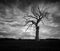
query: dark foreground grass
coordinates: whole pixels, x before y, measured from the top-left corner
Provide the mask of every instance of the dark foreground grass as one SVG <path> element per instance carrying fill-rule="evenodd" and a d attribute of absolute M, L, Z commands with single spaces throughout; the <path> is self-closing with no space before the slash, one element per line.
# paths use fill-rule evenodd
<path fill-rule="evenodd" d="M 46 47 L 44 48 L 51 47 L 60 47 L 59 43 L 60 45 L 60 40 L 49 39 L 47 40 L 41 39 L 40 41 L 32 40 L 21 40 L 9 39 L 0 39 L 0 46 L 5 48 L 12 47 L 12 48 L 15 47 L 28 48 L 35 48 L 40 47 L 38 48 L 42 47 Z"/>
<path fill-rule="evenodd" d="M 60 42 L 60 40 L 56 40 L 50 39 L 46 40 L 42 39 L 40 41 L 32 40 L 21 40 L 9 39 L 0 39 L 0 49 L 4 50 L 8 49 L 6 50 L 17 50 L 15 51 L 19 50 L 23 51 L 24 50 L 25 51 L 26 50 L 30 51 L 28 50 L 33 50 L 33 51 L 38 49 L 38 48 L 43 50 L 47 49 L 47 50 L 52 48 L 53 49 L 60 48 L 60 44 L 59 46 Z"/>

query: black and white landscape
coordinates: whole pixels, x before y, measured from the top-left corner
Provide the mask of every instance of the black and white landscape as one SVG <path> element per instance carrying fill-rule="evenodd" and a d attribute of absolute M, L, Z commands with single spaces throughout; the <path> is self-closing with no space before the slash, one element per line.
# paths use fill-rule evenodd
<path fill-rule="evenodd" d="M 8 43 L 13 44 L 18 46 L 24 42 L 26 45 L 28 43 L 29 44 L 31 43 L 33 46 L 32 47 L 34 47 L 35 45 L 39 46 L 50 47 L 52 43 L 54 48 L 54 45 L 58 44 L 59 41 L 55 41 L 60 39 L 60 1 L 55 1 L 57 0 L 53 1 L 55 0 L 50 1 L 52 0 L 0 0 L 0 37 L 1 43 L 5 45 L 4 42 L 10 44 Z M 56 44 L 52 42 L 58 42 Z M 30 44 L 29 47 L 30 46 L 31 48 Z M 46 44 L 48 45 L 45 45 Z"/>

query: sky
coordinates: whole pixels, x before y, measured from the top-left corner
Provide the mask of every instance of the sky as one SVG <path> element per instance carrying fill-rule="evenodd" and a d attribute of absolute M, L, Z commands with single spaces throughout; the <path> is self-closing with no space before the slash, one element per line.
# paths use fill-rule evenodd
<path fill-rule="evenodd" d="M 25 27 L 23 26 L 25 24 L 25 20 L 23 18 L 24 15 L 26 15 L 27 12 L 29 15 L 33 15 L 31 11 L 31 7 L 32 7 L 32 5 L 37 4 L 35 3 L 36 1 L 34 1 L 32 2 L 32 1 L 25 1 L 24 2 L 22 1 L 20 2 L 20 5 L 18 6 L 18 8 L 15 5 L 13 5 L 13 10 L 15 15 L 16 14 L 14 17 L 18 17 L 16 19 L 17 22 L 14 21 L 15 22 L 7 23 L 7 22 L 4 23 L 5 25 L 0 25 L 0 31 L 1 33 L 0 33 L 1 37 L 12 37 L 13 36 L 14 38 L 21 38 L 24 39 L 24 38 L 29 39 L 30 38 L 34 39 L 34 37 L 37 36 L 35 35 L 35 26 L 34 25 L 27 30 L 26 32 L 26 30 L 28 26 L 25 26 Z M 60 10 L 59 10 L 59 7 L 58 8 L 57 5 L 52 3 L 51 5 L 49 3 L 45 5 L 42 3 L 42 4 L 40 4 L 40 8 L 42 9 L 43 7 L 50 6 L 50 8 L 47 9 L 48 12 L 50 13 L 50 15 L 48 15 L 48 18 L 50 18 L 48 20 L 44 18 L 44 19 L 42 19 L 42 21 L 39 23 L 40 30 L 39 30 L 39 36 L 40 38 L 46 38 L 46 37 L 60 37 Z M 2 32 L 2 30 L 7 30 Z M 44 6 L 42 7 L 42 5 Z M 43 23 L 42 22 L 43 21 Z M 9 25 L 11 25 L 9 26 Z M 3 28 L 2 27 L 3 26 Z M 13 26 L 15 26 L 13 27 Z M 9 27 L 9 29 L 8 28 Z M 7 33 L 6 32 L 7 31 Z M 24 3 L 24 4 L 23 3 Z M 33 4 L 34 3 L 34 4 Z M 8 8 L 7 9 L 8 9 Z M 44 10 L 44 9 L 43 9 Z M 8 11 L 8 10 L 7 10 Z M 9 15 L 8 15 L 9 16 Z M 44 23 L 44 24 L 43 24 Z M 6 25 L 7 24 L 7 25 Z M 2 28 L 2 29 L 1 29 Z"/>

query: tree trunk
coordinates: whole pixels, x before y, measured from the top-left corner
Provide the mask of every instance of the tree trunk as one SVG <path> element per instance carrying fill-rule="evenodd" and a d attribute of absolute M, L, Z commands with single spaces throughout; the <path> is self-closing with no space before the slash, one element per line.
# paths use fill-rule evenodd
<path fill-rule="evenodd" d="M 35 38 L 38 42 L 39 38 L 39 26 L 36 26 L 36 36 Z"/>

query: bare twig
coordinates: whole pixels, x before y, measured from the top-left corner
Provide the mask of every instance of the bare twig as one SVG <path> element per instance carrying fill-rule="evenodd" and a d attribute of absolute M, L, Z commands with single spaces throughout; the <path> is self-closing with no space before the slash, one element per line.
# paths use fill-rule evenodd
<path fill-rule="evenodd" d="M 25 29 L 25 33 L 27 31 L 30 26 L 31 28 L 33 24 L 30 24 L 26 30 Z"/>
<path fill-rule="evenodd" d="M 27 17 L 33 18 L 37 19 L 38 18 L 31 15 L 27 15 Z"/>
<path fill-rule="evenodd" d="M 44 22 L 42 20 L 41 22 L 44 24 Z"/>
<path fill-rule="evenodd" d="M 41 15 L 41 11 L 38 6 L 38 11 L 40 15 L 39 16 Z"/>
<path fill-rule="evenodd" d="M 34 7 L 33 6 L 31 10 L 33 14 L 38 20 L 38 18 L 39 14 L 37 13 Z"/>
<path fill-rule="evenodd" d="M 28 20 L 31 19 L 25 16 L 23 18 L 27 20 Z M 28 18 L 29 19 L 27 19 L 27 18 Z"/>
<path fill-rule="evenodd" d="M 30 24 L 26 30 L 26 32 L 29 27 L 32 27 L 33 24 L 35 25 L 37 23 L 32 20 L 28 20 L 30 21 L 27 21 L 25 25 L 26 25 L 31 22 L 32 24 Z"/>

